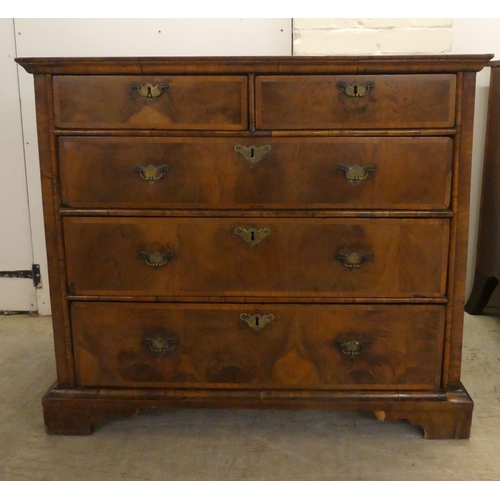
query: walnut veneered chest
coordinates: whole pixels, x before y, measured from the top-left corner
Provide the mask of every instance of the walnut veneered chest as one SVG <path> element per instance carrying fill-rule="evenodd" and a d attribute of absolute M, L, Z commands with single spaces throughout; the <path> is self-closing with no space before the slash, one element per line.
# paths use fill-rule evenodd
<path fill-rule="evenodd" d="M 95 421 L 106 417 L 132 415 L 142 407 L 303 408 L 373 410 L 380 419 L 406 419 L 423 427 L 428 438 L 468 438 L 474 404 L 460 383 L 460 371 L 475 73 L 491 58 L 487 55 L 449 56 L 337 57 L 18 59 L 19 64 L 34 74 L 58 380 L 42 400 L 48 433 L 89 434 Z"/>

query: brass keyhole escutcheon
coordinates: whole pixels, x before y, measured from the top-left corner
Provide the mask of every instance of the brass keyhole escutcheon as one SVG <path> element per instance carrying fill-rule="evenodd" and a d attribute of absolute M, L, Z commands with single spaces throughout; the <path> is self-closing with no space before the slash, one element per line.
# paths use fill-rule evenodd
<path fill-rule="evenodd" d="M 345 177 L 351 184 L 355 185 L 366 179 L 370 173 L 376 172 L 376 165 L 367 165 L 363 166 L 357 165 L 349 165 L 341 164 L 339 166 L 339 170 L 345 172 Z"/>
<path fill-rule="evenodd" d="M 242 313 L 239 318 L 244 321 L 248 326 L 257 331 L 258 331 L 265 327 L 265 326 L 276 318 L 273 314 L 267 314 L 263 315 L 257 314 L 251 315 L 247 313 Z"/>
<path fill-rule="evenodd" d="M 256 164 L 262 160 L 263 156 L 271 150 L 271 145 L 257 146 L 252 145 L 250 146 L 236 145 L 234 148 L 236 152 L 240 153 L 246 160 L 250 162 L 250 167 L 253 168 Z"/>
<path fill-rule="evenodd" d="M 370 81 L 362 83 L 356 81 L 352 83 L 342 82 L 342 81 L 337 83 L 337 88 L 343 92 L 347 97 L 357 100 L 368 95 L 375 87 L 375 83 Z"/>
<path fill-rule="evenodd" d="M 236 228 L 235 233 L 242 237 L 243 240 L 253 246 L 255 246 L 265 237 L 271 233 L 269 228 L 258 229 L 252 228 L 248 229 L 240 228 Z"/>
<path fill-rule="evenodd" d="M 168 84 L 163 82 L 157 84 L 147 83 L 146 84 L 134 83 L 132 85 L 132 89 L 137 90 L 140 96 L 144 98 L 148 102 L 152 102 L 156 100 L 164 92 L 168 91 Z"/>

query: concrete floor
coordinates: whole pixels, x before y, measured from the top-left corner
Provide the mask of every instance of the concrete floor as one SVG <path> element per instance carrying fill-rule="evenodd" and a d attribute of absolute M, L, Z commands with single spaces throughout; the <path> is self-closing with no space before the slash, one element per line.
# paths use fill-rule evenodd
<path fill-rule="evenodd" d="M 25 315 L 0 316 L 0 381 L 2 392 L 0 418 L 0 480 L 107 480 L 444 480 L 500 480 L 500 316 L 466 316 L 465 344 L 462 381 L 476 403 L 471 440 L 449 441 L 425 441 L 420 429 L 404 422 L 380 422 L 370 413 L 303 411 L 184 410 L 150 411 L 130 419 L 107 421 L 96 427 L 96 432 L 88 437 L 49 436 L 44 433 L 40 398 L 55 379 L 50 318 Z"/>

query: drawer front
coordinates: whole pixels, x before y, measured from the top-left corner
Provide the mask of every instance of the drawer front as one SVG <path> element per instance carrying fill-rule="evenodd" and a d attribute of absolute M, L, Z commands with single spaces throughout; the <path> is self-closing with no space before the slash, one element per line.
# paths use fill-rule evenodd
<path fill-rule="evenodd" d="M 344 305 L 340 306 L 300 305 L 227 305 L 216 307 L 208 305 L 161 304 L 73 303 L 71 312 L 77 384 L 81 386 L 133 387 L 214 386 L 245 386 L 266 388 L 411 389 L 432 389 L 438 387 L 444 331 L 444 306 L 388 306 Z M 255 322 L 260 316 L 260 325 L 256 329 Z"/>
<path fill-rule="evenodd" d="M 262 76 L 256 78 L 256 126 L 261 129 L 327 129 L 420 128 L 453 127 L 455 119 L 456 76 L 443 74 L 427 75 L 419 75 L 356 75 L 322 76 Z"/>
<path fill-rule="evenodd" d="M 443 209 L 449 206 L 451 185 L 452 139 L 444 137 L 407 138 L 180 138 L 86 137 L 64 137 L 59 139 L 59 146 L 63 205 L 77 208 L 283 208 L 312 209 L 316 208 L 377 209 Z"/>
<path fill-rule="evenodd" d="M 241 130 L 247 128 L 247 78 L 242 76 L 149 76 L 57 76 L 53 77 L 55 122 L 56 126 L 61 128 L 102 129 L 122 129 Z"/>
<path fill-rule="evenodd" d="M 249 219 L 221 218 L 79 218 L 64 219 L 69 294 L 74 295 L 181 296 L 232 296 L 371 297 L 443 297 L 445 292 L 449 228 L 449 221 L 440 219 L 345 219 L 271 218 Z"/>

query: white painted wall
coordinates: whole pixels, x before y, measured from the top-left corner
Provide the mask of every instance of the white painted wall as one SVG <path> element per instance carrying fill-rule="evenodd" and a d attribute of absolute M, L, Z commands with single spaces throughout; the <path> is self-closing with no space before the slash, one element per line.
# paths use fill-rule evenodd
<path fill-rule="evenodd" d="M 291 19 L 146 19 L 24 19 L 15 19 L 18 57 L 130 56 L 202 56 L 291 55 Z"/>
<path fill-rule="evenodd" d="M 423 19 L 353 18 L 341 18 L 303 19 L 294 19 L 293 28 L 293 47 L 294 55 L 346 55 L 369 54 L 373 55 L 388 54 L 422 54 L 445 53 L 451 51 L 453 20 L 428 18 Z"/>
<path fill-rule="evenodd" d="M 15 43 L 13 19 L 0 19 L 0 73 L 1 77 L 0 108 L 0 265 L 0 271 L 31 270 L 33 261 L 24 153 L 17 70 L 17 66 L 14 61 L 15 53 Z M 37 309 L 35 289 L 31 280 L 22 278 L 0 278 L 0 311 L 33 311 Z"/>

